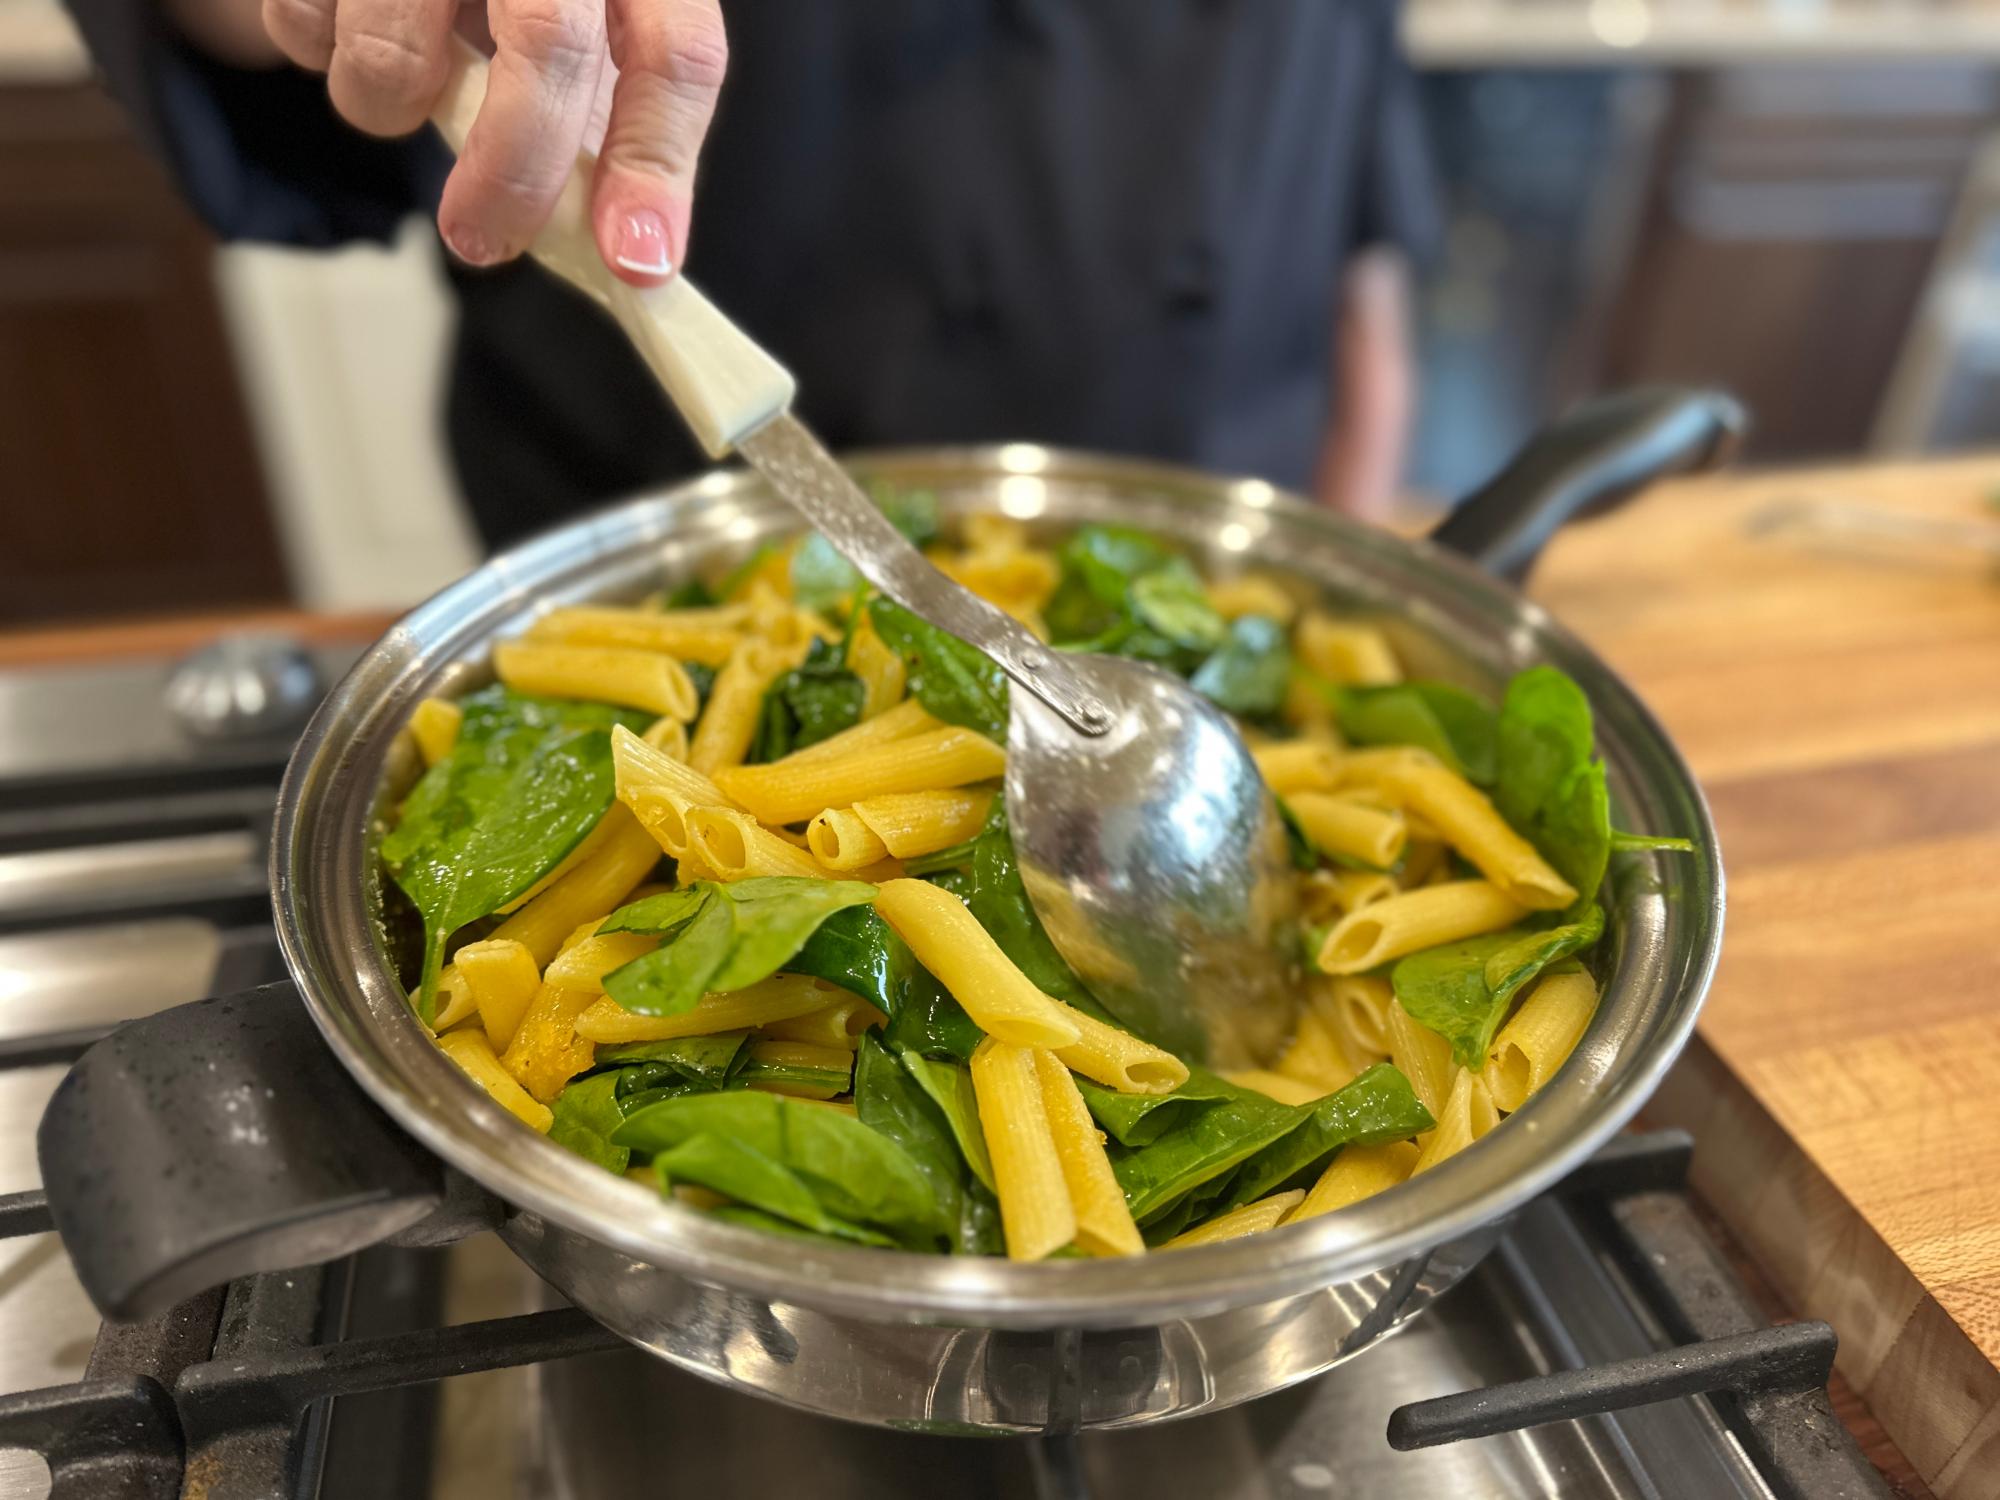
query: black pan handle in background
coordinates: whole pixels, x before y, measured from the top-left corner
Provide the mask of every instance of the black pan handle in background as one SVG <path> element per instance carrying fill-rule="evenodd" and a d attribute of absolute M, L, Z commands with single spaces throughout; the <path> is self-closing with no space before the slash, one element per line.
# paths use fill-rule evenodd
<path fill-rule="evenodd" d="M 1584 509 L 1613 506 L 1664 476 L 1702 472 L 1728 461 L 1749 424 L 1745 410 L 1735 398 L 1721 391 L 1662 387 L 1634 389 L 1588 400 L 1538 432 L 1495 477 L 1462 502 L 1431 535 L 1431 540 L 1518 584 L 1557 529 Z"/>
<path fill-rule="evenodd" d="M 381 1242 L 439 1244 L 499 1221 L 499 1205 L 403 1133 L 358 1087 L 325 1044 L 291 984 L 280 982 L 240 994 L 188 1004 L 125 1024 L 84 1053 L 52 1096 L 38 1131 L 38 1157 L 52 1217 L 88 1294 L 103 1315 L 116 1321 L 150 1317 L 207 1288 L 248 1274 L 318 1264 Z"/>

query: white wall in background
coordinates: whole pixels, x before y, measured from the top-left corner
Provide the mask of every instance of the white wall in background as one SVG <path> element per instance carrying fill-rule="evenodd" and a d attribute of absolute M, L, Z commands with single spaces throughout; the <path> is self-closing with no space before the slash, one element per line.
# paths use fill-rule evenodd
<path fill-rule="evenodd" d="M 336 610 L 410 605 L 470 568 L 479 554 L 444 452 L 442 418 L 446 348 L 454 310 L 437 261 L 433 228 L 413 217 L 395 247 L 356 246 L 330 254 L 258 247 L 227 247 L 218 254 L 216 274 L 296 596 L 305 607 Z"/>

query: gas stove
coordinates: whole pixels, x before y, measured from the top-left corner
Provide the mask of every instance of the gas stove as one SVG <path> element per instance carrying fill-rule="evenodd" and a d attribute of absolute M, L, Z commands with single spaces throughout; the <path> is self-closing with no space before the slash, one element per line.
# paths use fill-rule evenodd
<path fill-rule="evenodd" d="M 38 1189 L 33 1127 L 68 1061 L 118 1022 L 186 1001 L 283 979 L 265 893 L 264 858 L 276 788 L 300 713 L 362 645 L 299 651 L 268 642 L 205 659 L 189 672 L 156 660 L 0 676 L 0 1497 L 243 1500 L 403 1496 L 458 1500 L 556 1500 L 628 1493 L 681 1493 L 721 1500 L 791 1489 L 834 1500 L 948 1495 L 973 1500 L 1155 1500 L 1162 1494 L 1272 1500 L 1328 1497 L 1875 1497 L 1893 1494 L 1828 1405 L 1834 1333 L 1817 1322 L 1773 1325 L 1703 1225 L 1682 1186 L 1690 1142 L 1671 1132 L 1626 1136 L 1518 1216 L 1495 1253 L 1440 1305 L 1361 1357 L 1292 1390 L 1223 1412 L 1141 1429 L 1008 1439 L 858 1428 L 724 1391 L 633 1350 L 553 1295 L 486 1233 L 435 1249 L 380 1248 L 329 1266 L 248 1278 L 138 1325 L 100 1325 L 52 1232 Z"/>

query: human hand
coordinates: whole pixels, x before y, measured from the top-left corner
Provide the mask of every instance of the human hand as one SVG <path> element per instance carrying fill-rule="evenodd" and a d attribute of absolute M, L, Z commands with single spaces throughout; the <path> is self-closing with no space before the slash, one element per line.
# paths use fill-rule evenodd
<path fill-rule="evenodd" d="M 685 259 L 696 161 L 726 67 L 727 49 L 718 0 L 493 0 L 461 10 L 458 0 L 261 0 L 264 26 L 283 53 L 301 66 L 327 73 L 331 101 L 344 119 L 370 134 L 395 137 L 421 128 L 446 85 L 456 29 L 493 52 L 486 96 L 444 189 L 438 212 L 439 231 L 457 258 L 477 267 L 498 264 L 523 253 L 550 215 L 580 149 L 600 153 L 591 191 L 592 226 L 599 251 L 615 274 L 638 286 L 657 284 Z"/>

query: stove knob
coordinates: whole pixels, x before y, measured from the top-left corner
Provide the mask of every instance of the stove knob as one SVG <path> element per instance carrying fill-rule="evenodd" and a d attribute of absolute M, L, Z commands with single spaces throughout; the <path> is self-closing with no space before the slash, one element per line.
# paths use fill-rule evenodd
<path fill-rule="evenodd" d="M 239 634 L 225 636 L 187 658 L 173 671 L 165 691 L 166 706 L 184 730 L 206 739 L 253 739 L 301 728 L 320 696 L 319 676 L 314 661 L 301 644 L 291 637 L 272 634 Z"/>

